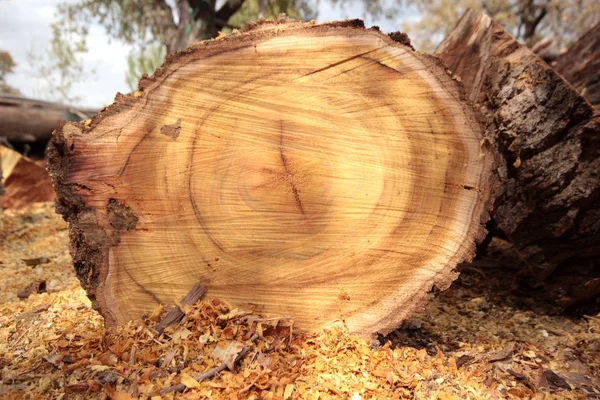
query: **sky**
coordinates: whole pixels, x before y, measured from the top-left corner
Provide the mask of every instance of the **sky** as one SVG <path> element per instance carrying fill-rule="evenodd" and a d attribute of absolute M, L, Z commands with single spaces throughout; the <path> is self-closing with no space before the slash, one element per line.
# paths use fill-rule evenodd
<path fill-rule="evenodd" d="M 44 84 L 36 74 L 37 67 L 29 62 L 28 53 L 41 53 L 48 47 L 51 36 L 50 25 L 55 18 L 56 6 L 65 0 L 0 0 L 0 50 L 9 51 L 16 63 L 15 72 L 7 77 L 7 83 L 21 91 L 23 97 L 36 98 L 46 100 L 60 100 L 43 91 Z M 130 47 L 118 41 L 110 39 L 101 25 L 91 25 L 88 40 L 89 51 L 84 58 L 84 62 L 95 70 L 95 74 L 88 79 L 73 86 L 72 94 L 82 99 L 78 106 L 100 108 L 111 103 L 117 92 L 128 93 L 129 89 L 125 82 L 125 75 L 127 68 L 127 56 L 130 52 Z M 377 25 L 385 32 L 397 31 L 401 25 L 401 19 L 394 21 L 385 19 L 377 20 L 366 18 L 361 2 L 354 2 L 343 7 L 332 7 L 328 1 L 323 0 L 319 1 L 317 22 L 353 18 L 363 18 L 368 25 Z M 77 0 L 66 0 L 72 3 Z"/>

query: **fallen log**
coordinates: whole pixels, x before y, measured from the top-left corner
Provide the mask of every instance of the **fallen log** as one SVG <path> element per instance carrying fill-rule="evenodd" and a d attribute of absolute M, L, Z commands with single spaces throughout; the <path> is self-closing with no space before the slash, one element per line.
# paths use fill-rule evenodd
<path fill-rule="evenodd" d="M 85 109 L 80 109 L 61 104 L 10 96 L 0 96 L 0 130 L 0 136 L 12 143 L 31 143 L 41 141 L 46 142 L 50 140 L 53 131 L 61 121 L 77 121 L 88 118 L 93 115 L 96 114 L 97 110 Z"/>
<path fill-rule="evenodd" d="M 560 304 L 567 306 L 579 304 L 600 294 L 600 265 L 596 264 L 600 251 L 600 127 L 600 118 L 587 101 L 581 96 L 551 68 L 527 48 L 521 45 L 486 15 L 469 9 L 454 30 L 438 48 L 438 56 L 464 84 L 469 100 L 476 104 L 486 123 L 487 139 L 497 148 L 500 156 L 496 173 L 501 184 L 492 215 L 498 226 L 511 240 L 536 277 L 546 282 Z"/>
<path fill-rule="evenodd" d="M 198 282 L 208 288 L 207 297 L 226 300 L 239 308 L 254 304 L 258 313 L 294 317 L 296 330 L 311 331 L 343 320 L 351 332 L 364 335 L 388 332 L 423 304 L 431 288 L 445 289 L 456 276 L 456 263 L 473 258 L 475 244 L 485 237 L 492 158 L 482 142 L 481 128 L 468 104 L 461 99 L 460 85 L 451 78 L 436 58 L 413 51 L 403 34 L 382 35 L 377 29 L 365 29 L 360 20 L 316 25 L 284 20 L 262 22 L 226 38 L 195 44 L 186 51 L 169 56 L 164 66 L 149 78 L 143 78 L 135 95 L 117 95 L 116 102 L 87 123 L 64 123 L 57 129 L 49 149 L 51 174 L 58 194 L 57 208 L 69 223 L 74 262 L 80 280 L 108 325 L 118 324 L 151 311 L 157 303 L 172 304 Z"/>
<path fill-rule="evenodd" d="M 582 95 L 596 108 L 600 109 L 600 23 L 593 28 L 581 37 L 577 42 L 572 45 L 566 53 L 559 58 L 555 69 Z"/>
<path fill-rule="evenodd" d="M 44 168 L 34 161 L 13 150 L 0 145 L 0 156 L 2 167 L 2 185 L 4 189 L 3 193 L 0 193 L 1 205 L 4 209 L 19 209 L 36 202 L 43 202 L 54 201 L 56 197 L 49 174 Z"/>

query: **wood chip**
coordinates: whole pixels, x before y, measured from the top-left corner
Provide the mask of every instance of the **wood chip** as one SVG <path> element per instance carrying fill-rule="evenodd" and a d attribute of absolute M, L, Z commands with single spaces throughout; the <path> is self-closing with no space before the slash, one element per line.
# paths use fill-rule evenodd
<path fill-rule="evenodd" d="M 21 299 L 27 299 L 31 294 L 36 293 L 42 293 L 46 291 L 46 281 L 44 280 L 38 280 L 31 282 L 29 285 L 22 289 L 17 292 L 17 296 Z"/>
<path fill-rule="evenodd" d="M 184 314 L 182 310 L 178 306 L 174 306 L 162 319 L 157 325 L 155 329 L 160 333 L 162 333 L 166 327 L 179 322 L 183 318 Z M 183 305 L 192 305 L 196 303 L 206 292 L 206 287 L 196 283 L 188 293 L 182 300 L 180 304 Z"/>
<path fill-rule="evenodd" d="M 28 266 L 35 268 L 37 265 L 49 263 L 50 259 L 47 257 L 37 257 L 39 258 L 26 259 L 22 259 L 23 262 Z"/>
<path fill-rule="evenodd" d="M 515 347 L 514 343 L 510 343 L 501 350 L 494 354 L 489 358 L 489 362 L 493 362 L 505 360 L 509 358 L 509 357 L 513 355 L 515 348 Z"/>

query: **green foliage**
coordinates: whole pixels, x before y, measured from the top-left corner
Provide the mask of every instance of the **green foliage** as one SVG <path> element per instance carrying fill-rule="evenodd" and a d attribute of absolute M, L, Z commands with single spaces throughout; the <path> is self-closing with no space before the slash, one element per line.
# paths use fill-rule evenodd
<path fill-rule="evenodd" d="M 57 8 L 57 20 L 51 25 L 52 37 L 49 48 L 40 54 L 29 51 L 29 61 L 45 84 L 39 91 L 42 97 L 61 100 L 72 104 L 81 101 L 79 97 L 72 95 L 73 86 L 93 75 L 94 71 L 83 63 L 83 56 L 88 50 L 87 46 L 88 28 L 92 23 L 100 23 L 112 38 L 134 46 L 134 53 L 131 57 L 143 57 L 144 49 L 161 40 L 165 26 L 160 22 L 172 17 L 171 10 L 163 1 L 149 0 L 81 0 L 73 3 L 60 3 Z"/>
<path fill-rule="evenodd" d="M 82 59 L 83 54 L 88 51 L 86 41 L 88 30 L 87 26 L 76 23 L 68 18 L 51 25 L 52 33 L 52 39 L 47 52 L 37 56 L 33 51 L 29 51 L 29 61 L 37 70 L 39 76 L 47 86 L 38 88 L 42 97 L 50 99 L 59 99 L 65 102 L 73 104 L 81 101 L 80 97 L 72 95 L 72 88 L 75 83 L 85 80 L 94 71 L 85 68 Z"/>
<path fill-rule="evenodd" d="M 215 22 L 219 14 L 215 8 L 215 2 L 206 0 L 188 0 L 172 2 L 161 0 L 80 0 L 75 2 L 61 3 L 57 10 L 58 19 L 52 26 L 52 40 L 50 48 L 43 56 L 29 56 L 47 85 L 44 91 L 45 97 L 58 98 L 71 103 L 79 100 L 71 95 L 73 85 L 89 75 L 80 56 L 87 51 L 88 26 L 93 23 L 100 23 L 113 40 L 118 40 L 130 45 L 134 48 L 128 58 L 127 85 L 135 91 L 137 83 L 142 74 L 151 74 L 164 60 L 166 49 L 179 50 L 193 42 L 216 36 Z M 292 17 L 300 19 L 314 16 L 309 6 L 309 0 L 266 0 L 266 17 L 274 17 L 281 13 L 286 13 Z M 227 26 L 242 26 L 251 19 L 257 19 L 259 0 L 239 0 L 231 2 L 233 6 L 240 4 L 242 9 L 232 8 L 236 11 L 228 20 L 223 22 Z"/>
<path fill-rule="evenodd" d="M 151 75 L 163 62 L 166 56 L 166 50 L 164 45 L 158 43 L 153 45 L 145 51 L 143 50 L 136 54 L 130 54 L 127 59 L 128 63 L 128 70 L 126 74 L 126 83 L 132 92 L 137 90 L 138 81 L 143 74 Z"/>
<path fill-rule="evenodd" d="M 311 7 L 311 2 L 304 0 L 263 0 L 265 3 L 265 9 L 264 18 L 271 19 L 276 18 L 279 14 L 283 13 L 287 14 L 290 18 L 301 20 L 309 20 L 315 18 L 316 14 Z M 233 15 L 229 22 L 234 26 L 243 27 L 247 22 L 259 19 L 259 0 L 246 0 L 238 12 Z"/>
<path fill-rule="evenodd" d="M 266 18 L 273 18 L 283 12 L 296 19 L 308 20 L 315 17 L 314 7 L 321 1 L 343 6 L 358 2 L 363 4 L 367 15 L 353 17 L 384 17 L 398 22 L 398 28 L 407 32 L 418 50 L 430 51 L 453 29 L 463 12 L 468 8 L 483 10 L 501 24 L 518 39 L 531 45 L 544 36 L 554 37 L 559 45 L 568 45 L 600 20 L 600 2 L 595 0 L 330 0 L 228 0 L 223 8 L 217 11 L 215 0 L 79 0 L 58 5 L 58 20 L 52 25 L 53 39 L 45 56 L 31 57 L 48 86 L 47 97 L 58 97 L 71 102 L 76 100 L 70 94 L 73 84 L 90 74 L 83 66 L 81 55 L 87 51 L 86 42 L 89 24 L 98 23 L 104 27 L 111 38 L 131 45 L 133 49 L 128 61 L 127 83 L 133 89 L 140 74 L 152 72 L 164 57 L 164 48 L 174 51 L 184 49 L 192 42 L 216 36 L 218 29 L 229 30 L 234 27 L 241 27 L 247 22 L 258 18 L 260 8 Z M 418 16 L 418 19 L 403 17 Z"/>
<path fill-rule="evenodd" d="M 559 46 L 567 46 L 600 21 L 600 2 L 596 0 L 421 0 L 331 0 L 334 4 L 363 3 L 369 15 L 394 20 L 414 14 L 418 14 L 418 20 L 398 21 L 398 28 L 408 33 L 415 47 L 422 51 L 433 52 L 435 48 L 455 26 L 461 16 L 467 8 L 482 10 L 500 24 L 517 39 L 531 46 L 544 37 L 554 38 Z"/>
<path fill-rule="evenodd" d="M 16 65 L 12 57 L 9 52 L 0 50 L 0 83 L 5 83 L 6 75 L 12 73 L 14 68 Z"/>
<path fill-rule="evenodd" d="M 96 22 L 103 26 L 110 37 L 141 48 L 153 42 L 164 35 L 164 21 L 172 17 L 172 11 L 166 4 L 162 5 L 163 1 L 151 0 L 82 0 L 72 3 L 61 3 L 58 7 L 59 25 L 66 23 L 77 28 L 81 31 L 92 22 Z"/>
<path fill-rule="evenodd" d="M 421 2 L 414 2 L 422 17 L 419 22 L 402 25 L 404 29 L 415 39 L 421 49 L 428 51 L 433 51 L 437 45 L 455 26 L 461 16 L 467 8 L 471 8 L 483 11 L 501 25 L 517 39 L 529 46 L 533 46 L 536 42 L 545 37 L 553 38 L 559 46 L 567 46 L 574 42 L 584 33 L 600 21 L 600 3 L 596 0 L 491 0 L 484 1 L 470 0 L 460 0 L 456 1 L 444 0 L 433 0 Z"/>
<path fill-rule="evenodd" d="M 10 53 L 9 52 L 0 50 L 0 94 L 7 95 L 20 96 L 20 92 L 6 83 L 6 76 L 13 72 L 16 65 Z"/>

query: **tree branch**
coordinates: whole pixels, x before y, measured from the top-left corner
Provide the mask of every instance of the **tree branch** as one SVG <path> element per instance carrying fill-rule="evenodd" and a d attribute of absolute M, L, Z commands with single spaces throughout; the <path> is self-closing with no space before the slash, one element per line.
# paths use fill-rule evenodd
<path fill-rule="evenodd" d="M 179 27 L 183 27 L 187 26 L 190 22 L 190 14 L 189 12 L 190 4 L 188 0 L 176 0 L 176 6 L 178 11 L 179 19 L 178 23 Z"/>
<path fill-rule="evenodd" d="M 245 0 L 229 0 L 218 10 L 215 16 L 215 20 L 218 30 L 226 25 L 221 23 L 224 21 L 227 22 L 241 7 Z"/>

